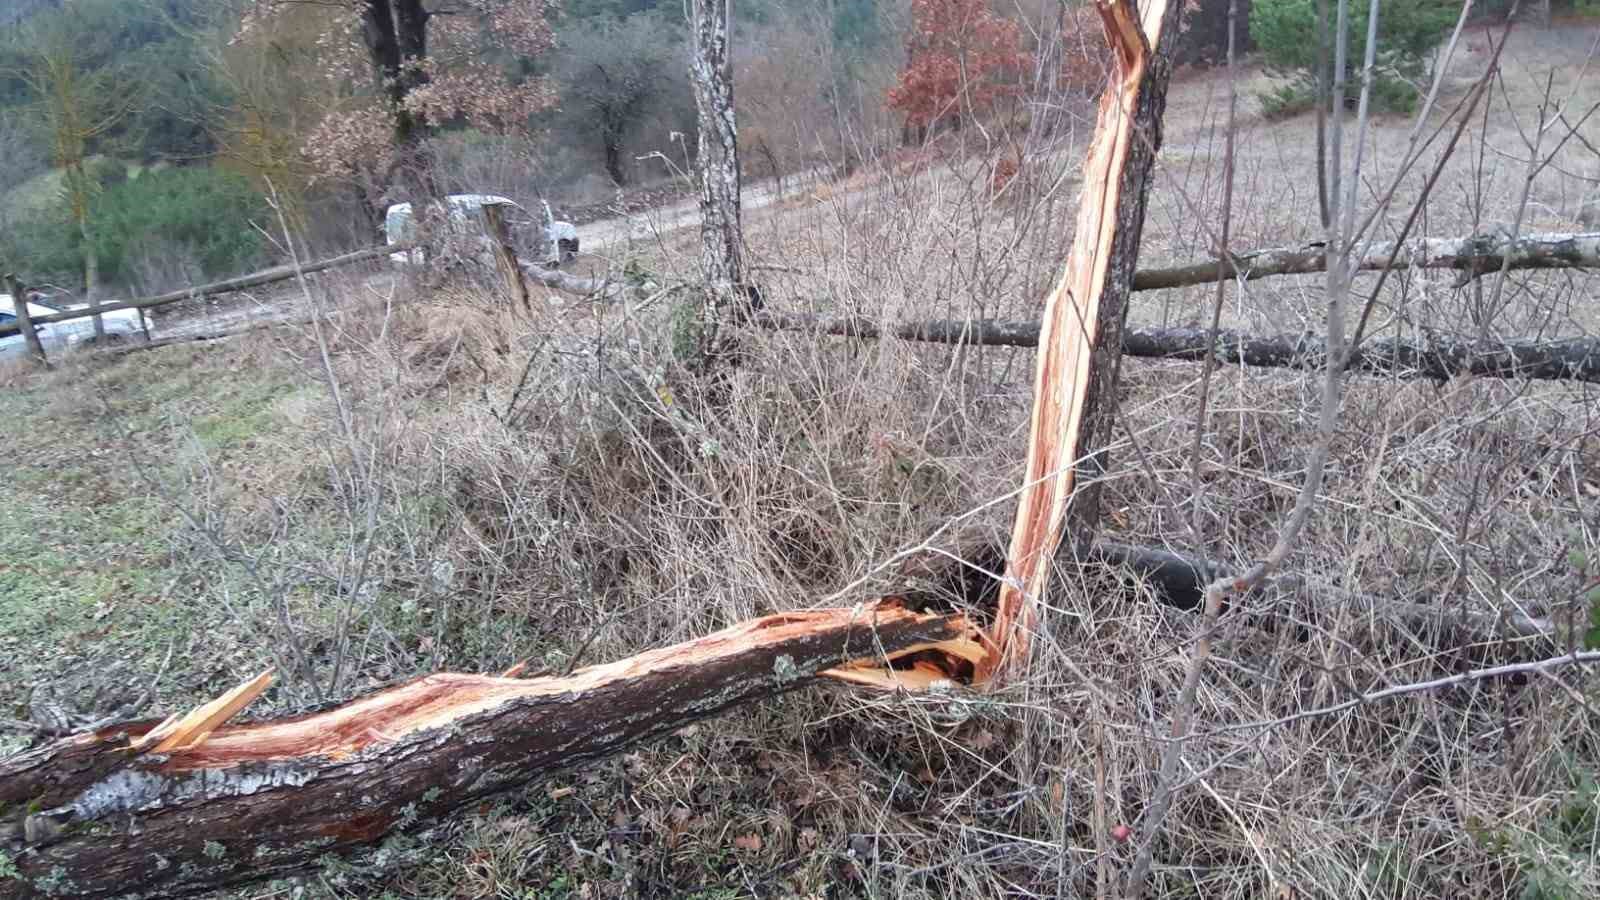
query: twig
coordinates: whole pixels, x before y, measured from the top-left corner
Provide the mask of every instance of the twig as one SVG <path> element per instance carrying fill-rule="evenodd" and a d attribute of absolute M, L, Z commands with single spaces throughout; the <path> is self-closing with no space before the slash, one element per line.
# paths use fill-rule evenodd
<path fill-rule="evenodd" d="M 1227 66 L 1228 102 L 1224 141 L 1223 172 L 1223 194 L 1218 251 L 1217 278 L 1210 323 L 1207 333 L 1208 345 L 1216 347 L 1230 266 L 1231 211 L 1235 178 L 1235 147 L 1237 92 L 1235 58 L 1236 0 L 1229 3 L 1228 18 Z M 1204 567 L 1206 554 L 1199 522 L 1205 483 L 1202 474 L 1203 451 L 1209 408 L 1211 380 L 1218 365 L 1217 353 L 1208 353 L 1204 359 L 1198 398 L 1193 439 L 1190 450 L 1190 465 L 1193 488 L 1188 523 L 1194 537 L 1196 557 Z"/>
<path fill-rule="evenodd" d="M 1261 720 L 1216 727 L 1207 734 L 1219 734 L 1255 729 L 1270 729 L 1307 719 L 1336 714 L 1363 705 L 1397 697 L 1432 691 L 1462 684 L 1520 674 L 1546 675 L 1554 670 L 1573 665 L 1600 665 L 1600 650 L 1585 650 L 1523 663 L 1515 663 L 1477 669 L 1425 681 L 1406 683 L 1361 694 L 1346 700 L 1268 720 Z"/>
<path fill-rule="evenodd" d="M 1289 518 L 1266 557 L 1238 578 L 1218 578 L 1207 587 L 1201 627 L 1172 716 L 1171 741 L 1164 750 L 1158 771 L 1156 788 L 1142 821 L 1139 848 L 1127 882 L 1126 898 L 1138 900 L 1144 893 L 1153 861 L 1155 842 L 1176 795 L 1179 767 L 1205 664 L 1210 657 L 1212 638 L 1226 597 L 1249 590 L 1277 568 L 1292 550 L 1315 509 L 1338 418 L 1341 379 L 1339 366 L 1329 366 L 1323 378 L 1317 441 L 1308 460 L 1306 477 Z M 1332 206 L 1327 227 L 1327 341 L 1331 358 L 1341 358 L 1345 336 L 1345 306 L 1352 279 L 1350 265 L 1355 201 L 1360 183 L 1360 141 L 1350 175 L 1348 198 L 1340 198 L 1346 60 L 1348 37 L 1348 0 L 1338 0 L 1334 68 L 1333 112 L 1329 132 L 1328 198 Z M 1375 57 L 1379 0 L 1370 0 L 1366 49 L 1357 122 L 1358 135 L 1365 136 Z M 1230 18 L 1234 18 L 1235 3 L 1230 3 Z"/>

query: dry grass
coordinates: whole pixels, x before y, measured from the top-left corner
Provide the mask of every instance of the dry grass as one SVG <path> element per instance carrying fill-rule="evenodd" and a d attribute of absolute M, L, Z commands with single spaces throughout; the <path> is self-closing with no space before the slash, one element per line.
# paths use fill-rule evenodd
<path fill-rule="evenodd" d="M 707 395 L 672 358 L 672 296 L 627 313 L 566 301 L 523 314 L 471 279 L 379 297 L 353 284 L 325 288 L 344 305 L 324 326 L 327 369 L 312 328 L 282 328 L 200 348 L 169 348 L 7 381 L 41 435 L 99 435 L 105 453 L 142 453 L 151 481 L 125 493 L 192 517 L 162 516 L 167 562 L 151 569 L 190 578 L 151 608 L 195 630 L 159 700 L 162 713 L 298 645 L 304 670 L 257 711 L 305 705 L 340 672 L 336 695 L 429 669 L 498 671 L 526 658 L 555 671 L 686 638 L 759 613 L 818 604 L 934 532 L 1006 534 L 1031 395 L 1032 354 L 748 333 L 741 366 Z M 1159 841 L 1155 894 L 1174 897 L 1579 898 L 1600 893 L 1600 741 L 1593 674 L 1493 680 L 1281 724 L 1266 724 L 1360 691 L 1559 652 L 1581 633 L 1600 535 L 1596 396 L 1587 385 L 1350 380 L 1321 509 L 1290 565 L 1302 585 L 1253 598 L 1224 617 L 1184 762 L 1187 784 Z M 254 896 L 571 897 L 1107 896 L 1134 853 L 1111 829 L 1139 821 L 1198 628 L 1198 616 L 1154 603 L 1144 585 L 1062 571 L 1032 677 L 999 693 L 885 697 L 822 689 L 734 713 L 554 780 L 296 886 L 276 885 Z M 998 147 L 969 147 L 922 174 L 887 160 L 873 179 L 762 211 L 748 225 L 773 306 L 898 318 L 1033 316 L 1066 247 L 1077 185 L 1036 161 L 996 200 L 991 187 Z M 1288 372 L 1226 370 L 1215 383 L 1197 486 L 1189 477 L 1198 371 L 1190 364 L 1129 363 L 1123 368 L 1122 420 L 1103 503 L 1111 536 L 1243 564 L 1265 551 L 1293 500 L 1313 437 L 1315 379 Z M 1454 234 L 1513 221 L 1523 168 L 1505 157 L 1543 84 L 1537 71 L 1579 43 L 1567 36 L 1520 38 L 1485 132 L 1473 135 L 1428 213 L 1427 234 Z M 1594 326 L 1589 277 L 1512 274 L 1499 307 L 1434 275 L 1398 277 L 1380 300 L 1386 328 L 1473 330 L 1486 309 L 1493 334 L 1575 334 Z M 1205 254 L 1217 199 L 1218 79 L 1177 86 L 1145 239 L 1150 264 Z M 1295 243 L 1314 234 L 1305 120 L 1247 123 L 1235 213 L 1240 245 Z M 1261 330 L 1317 328 L 1318 287 L 1286 278 L 1230 293 L 1226 323 Z M 590 264 L 635 267 L 669 284 L 693 279 L 692 233 L 668 233 Z M 1208 289 L 1136 298 L 1139 321 L 1201 320 Z M 1572 228 L 1562 182 L 1540 176 L 1523 230 Z M 1549 617 L 1561 626 L 1555 644 L 1513 635 L 1499 619 L 1514 612 Z M 131 428 L 91 432 L 81 404 L 98 393 Z M 1028 159 L 1071 159 L 1080 135 L 1066 128 Z M 1374 136 L 1381 171 L 1408 126 L 1385 121 Z M 869 577 L 845 602 L 905 586 L 892 570 Z M 44 682 L 61 673 L 44 660 L 9 674 Z M 154 375 L 184 386 L 118 398 Z M 47 654 L 59 636 L 46 627 L 28 646 Z M 1465 620 L 1417 615 L 1418 608 L 1472 612 Z M 134 657 L 149 675 L 160 646 Z M 1564 155 L 1548 172 L 1582 170 Z"/>

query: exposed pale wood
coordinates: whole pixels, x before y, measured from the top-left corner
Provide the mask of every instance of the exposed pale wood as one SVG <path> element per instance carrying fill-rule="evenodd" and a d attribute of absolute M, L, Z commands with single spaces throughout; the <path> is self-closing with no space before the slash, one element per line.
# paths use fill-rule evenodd
<path fill-rule="evenodd" d="M 223 726 L 218 720 L 264 686 L 260 677 L 164 728 L 163 752 L 141 752 L 157 723 L 131 723 L 82 734 L 0 761 L 0 842 L 21 878 L 0 879 L 0 896 L 181 896 L 274 877 L 316 866 L 321 859 L 449 816 L 468 805 L 562 768 L 597 758 L 736 705 L 812 683 L 824 671 L 855 660 L 920 653 L 943 657 L 977 648 L 974 629 L 960 616 L 913 612 L 893 601 L 846 608 L 771 614 L 707 636 L 559 677 L 525 679 L 444 673 L 419 678 L 311 715 Z M 845 681 L 883 664 L 881 660 L 837 673 Z"/>
<path fill-rule="evenodd" d="M 251 680 L 243 683 L 221 696 L 193 710 L 182 718 L 170 719 L 132 743 L 129 749 L 142 750 L 148 748 L 153 753 L 167 753 L 194 748 L 207 739 L 209 735 L 256 699 L 273 682 L 273 672 L 269 669 Z"/>
<path fill-rule="evenodd" d="M 1142 21 L 1131 0 L 1097 0 L 1096 4 L 1112 53 L 1110 80 L 1100 102 L 1097 125 L 1083 169 L 1083 184 L 1074 242 L 1061 280 L 1046 302 L 1038 353 L 1027 462 L 995 622 L 990 634 L 996 648 L 993 664 L 1002 670 L 1025 664 L 1042 591 L 1048 579 L 1049 563 L 1067 527 L 1080 453 L 1108 437 L 1111 393 L 1115 390 L 1122 324 L 1136 262 L 1150 168 L 1159 145 L 1171 46 L 1179 4 L 1156 0 L 1146 3 Z M 1098 513 L 1093 498 L 1079 498 L 1075 519 L 1089 531 Z M 979 680 L 997 674 L 986 666 Z M 1167 56 L 1151 51 L 1164 44 Z M 1092 532 L 1075 538 L 1092 539 Z"/>
<path fill-rule="evenodd" d="M 487 203 L 481 207 L 486 233 L 490 239 L 497 269 L 512 299 L 526 311 L 532 311 L 529 293 L 522 269 L 516 256 L 505 217 L 502 203 Z"/>

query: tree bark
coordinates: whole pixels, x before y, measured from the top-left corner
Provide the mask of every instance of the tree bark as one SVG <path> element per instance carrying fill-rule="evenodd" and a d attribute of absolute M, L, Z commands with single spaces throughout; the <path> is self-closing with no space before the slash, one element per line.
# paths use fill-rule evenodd
<path fill-rule="evenodd" d="M 1459 271 L 1458 285 L 1478 276 L 1502 270 L 1600 268 L 1600 232 L 1529 234 L 1513 240 L 1505 234 L 1419 239 L 1404 242 L 1395 261 L 1395 267 Z M 1249 280 L 1273 276 L 1313 274 L 1325 271 L 1326 257 L 1320 242 L 1303 246 L 1268 248 L 1233 254 L 1223 264 L 1223 277 Z M 1216 283 L 1219 276 L 1219 260 L 1210 259 L 1173 267 L 1142 269 L 1133 273 L 1132 291 L 1160 290 Z M 1374 242 L 1351 261 L 1355 271 L 1382 271 L 1395 247 L 1393 242 Z M 802 321 L 807 317 L 773 314 L 772 321 Z M 833 327 L 855 327 L 836 324 L 851 320 L 826 320 Z M 578 293 L 592 293 L 592 286 L 575 288 Z M 1021 346 L 1037 346 L 1036 337 Z"/>
<path fill-rule="evenodd" d="M 615 136 L 608 131 L 601 137 L 603 149 L 604 164 L 608 177 L 612 180 L 613 184 L 619 187 L 626 186 L 627 182 L 626 174 L 622 165 L 622 153 L 620 137 Z"/>
<path fill-rule="evenodd" d="M 1127 302 L 1134 278 L 1150 174 L 1161 140 L 1161 125 L 1181 2 L 1156 0 L 1146 3 L 1143 20 L 1131 0 L 1096 0 L 1113 58 L 1111 81 L 1101 99 L 1096 130 L 1083 171 L 1084 183 L 1074 244 L 1060 283 L 1047 301 L 1041 332 L 1026 469 L 992 637 L 996 646 L 995 663 L 1003 669 L 1024 665 L 1053 554 L 1065 534 L 1085 548 L 1093 539 L 1099 516 L 1098 493 L 1092 475 L 1105 465 L 1103 448 L 1109 443 Z M 1081 467 L 1088 480 L 1079 486 L 1076 475 Z"/>
<path fill-rule="evenodd" d="M 81 236 L 84 247 L 84 294 L 89 310 L 92 314 L 94 338 L 99 341 L 104 339 L 105 333 L 103 316 L 99 309 L 99 263 L 91 229 L 86 218 L 79 222 Z"/>
<path fill-rule="evenodd" d="M 842 662 L 878 654 L 917 653 L 942 642 L 970 643 L 968 625 L 960 616 L 916 613 L 889 602 L 859 608 L 773 614 L 702 638 L 556 678 L 519 679 L 458 674 L 433 674 L 312 715 L 233 725 L 220 724 L 266 686 L 267 677 L 248 683 L 179 721 L 133 723 L 67 738 L 0 762 L 0 843 L 20 877 L 0 879 L 0 897 L 67 896 L 178 896 L 277 877 L 314 866 L 323 858 L 424 826 L 479 800 L 747 702 L 804 686 L 822 674 L 856 681 L 852 672 L 829 671 Z"/>
<path fill-rule="evenodd" d="M 1574 338 L 1558 340 L 1482 342 L 1438 336 L 1416 339 L 1370 338 L 1352 351 L 1346 372 L 1443 381 L 1463 375 L 1493 378 L 1600 382 L 1600 338 Z M 1263 368 L 1324 369 L 1327 359 L 1325 340 L 1311 333 L 1258 336 L 1223 330 L 1212 344 L 1207 329 L 1194 327 L 1128 329 L 1123 334 L 1122 354 L 1127 357 L 1200 361 L 1213 352 L 1220 363 Z M 755 324 L 770 329 L 877 339 L 885 337 L 911 341 L 1034 348 L 1040 342 L 1040 323 L 1030 321 L 938 320 L 894 324 L 886 328 L 869 318 L 828 318 L 804 315 L 764 313 L 754 319 Z"/>
<path fill-rule="evenodd" d="M 691 0 L 691 51 L 690 70 L 697 110 L 701 227 L 701 271 L 705 284 L 698 325 L 698 359 L 704 363 L 714 356 L 722 311 L 731 300 L 745 291 L 738 149 L 729 40 L 730 0 Z"/>
<path fill-rule="evenodd" d="M 491 241 L 497 269 L 501 276 L 512 299 L 526 311 L 531 312 L 531 302 L 527 285 L 509 233 L 509 227 L 504 217 L 503 204 L 489 203 L 481 207 L 486 232 Z"/>

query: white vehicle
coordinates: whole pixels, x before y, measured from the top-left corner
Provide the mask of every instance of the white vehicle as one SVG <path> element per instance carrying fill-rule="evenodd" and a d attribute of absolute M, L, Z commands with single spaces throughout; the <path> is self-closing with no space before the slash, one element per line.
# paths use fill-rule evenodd
<path fill-rule="evenodd" d="M 451 233 L 484 240 L 481 210 L 485 205 L 507 205 L 506 218 L 515 245 L 524 246 L 534 237 L 532 254 L 543 266 L 556 267 L 576 256 L 579 246 L 577 231 L 571 223 L 555 220 L 548 204 L 543 202 L 542 227 L 536 227 L 535 219 L 524 207 L 504 197 L 485 194 L 459 194 L 446 197 L 450 210 L 447 222 Z M 385 236 L 387 245 L 392 245 L 416 238 L 412 204 L 406 202 L 390 205 L 385 214 Z M 419 248 L 410 251 L 390 254 L 396 264 L 420 265 L 424 262 L 423 253 Z"/>
<path fill-rule="evenodd" d="M 79 319 L 43 324 L 35 328 L 46 354 L 75 346 L 94 338 L 94 324 L 92 316 Z M 13 298 L 8 294 L 0 294 L 0 358 L 22 357 L 27 353 L 26 340 L 17 328 L 16 310 Z M 135 309 L 120 309 L 103 313 L 101 317 L 107 338 L 144 337 L 147 319 L 141 322 L 140 311 Z M 79 304 L 56 309 L 31 301 L 26 305 L 31 320 L 61 312 L 87 309 L 87 305 Z"/>

